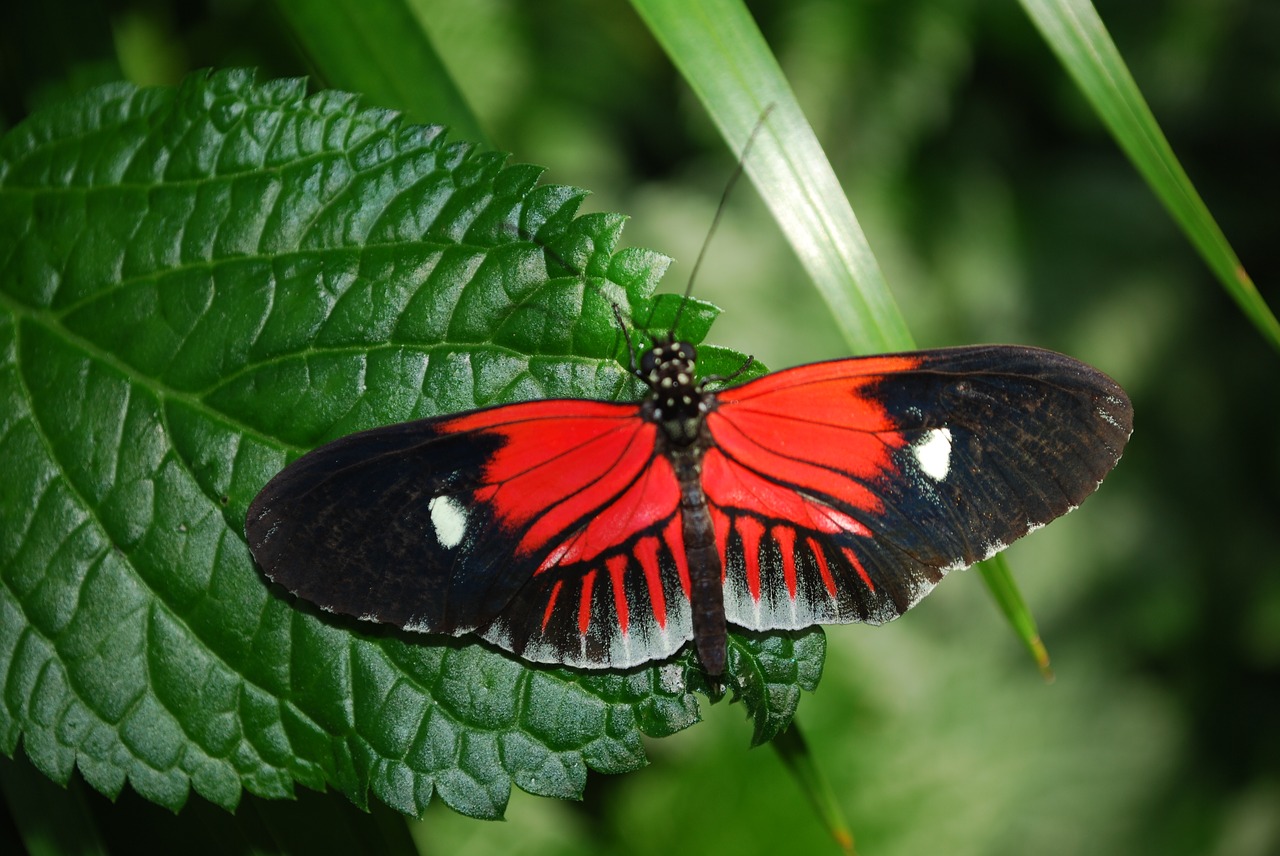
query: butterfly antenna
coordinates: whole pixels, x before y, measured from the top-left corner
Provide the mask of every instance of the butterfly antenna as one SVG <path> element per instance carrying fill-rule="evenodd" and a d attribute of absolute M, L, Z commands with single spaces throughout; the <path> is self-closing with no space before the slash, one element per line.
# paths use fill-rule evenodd
<path fill-rule="evenodd" d="M 731 192 L 744 170 L 747 157 L 758 135 L 775 106 L 771 104 L 763 110 L 751 131 L 744 145 L 737 163 L 724 188 L 706 237 L 693 265 L 684 295 L 684 299 L 678 308 L 668 333 L 668 338 L 673 338 L 682 312 L 690 297 L 695 280 L 724 211 Z"/>
<path fill-rule="evenodd" d="M 632 341 L 626 325 L 623 319 L 620 307 L 616 304 L 612 304 L 615 317 L 626 343 L 629 356 L 629 367 L 630 373 L 638 377 L 641 377 Z"/>

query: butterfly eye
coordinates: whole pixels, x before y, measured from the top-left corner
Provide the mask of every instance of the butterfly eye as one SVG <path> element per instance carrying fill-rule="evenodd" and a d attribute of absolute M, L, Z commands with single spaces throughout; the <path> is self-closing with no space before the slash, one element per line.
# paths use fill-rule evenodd
<path fill-rule="evenodd" d="M 653 374 L 657 369 L 664 351 L 659 347 L 655 346 L 654 348 L 642 354 L 640 362 L 640 370 L 642 374 L 647 376 Z"/>

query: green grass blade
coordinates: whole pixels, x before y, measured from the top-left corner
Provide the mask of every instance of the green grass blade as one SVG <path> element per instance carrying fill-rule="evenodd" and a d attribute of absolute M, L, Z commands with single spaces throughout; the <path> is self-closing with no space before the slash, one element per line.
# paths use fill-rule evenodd
<path fill-rule="evenodd" d="M 799 723 L 792 723 L 790 727 L 776 736 L 770 743 L 816 811 L 829 833 L 844 853 L 855 854 L 853 834 L 845 818 L 829 781 L 823 773 L 801 733 Z"/>
<path fill-rule="evenodd" d="M 1179 163 L 1090 0 L 1020 0 L 1026 11 L 1117 141 L 1243 312 L 1273 346 L 1280 350 L 1280 323 L 1266 304 Z"/>
<path fill-rule="evenodd" d="M 854 352 L 905 350 L 915 346 L 849 202 L 767 44 L 741 0 L 631 0 L 633 4 L 717 124 L 730 147 L 739 152 L 766 106 L 774 105 L 765 126 L 757 137 L 745 167 L 829 307 Z M 983 576 L 1001 608 L 1042 669 L 1047 669 L 1047 657 L 1030 615 L 1002 561 L 993 569 L 983 564 Z"/>
<path fill-rule="evenodd" d="M 771 52 L 745 6 L 737 0 L 632 0 L 632 4 L 703 104 L 731 148 L 738 153 L 766 107 L 774 107 L 744 167 L 826 302 L 850 347 L 856 352 L 904 350 L 912 347 L 912 339 L 873 254 L 829 162 Z"/>
<path fill-rule="evenodd" d="M 1053 675 L 1047 650 L 1040 636 L 1035 620 L 1015 584 L 1003 554 L 999 554 L 977 566 L 998 605 L 1023 642 L 1047 682 L 1052 682 Z"/>
<path fill-rule="evenodd" d="M 24 755 L 19 753 L 11 759 L 0 757 L 0 790 L 22 849 L 31 856 L 55 856 L 72 853 L 88 856 L 108 853 L 80 782 L 74 779 L 65 787 L 56 784 L 41 774 Z"/>
<path fill-rule="evenodd" d="M 361 93 L 370 104 L 400 110 L 410 121 L 448 125 L 452 139 L 488 140 L 477 119 L 451 77 L 410 5 L 400 0 L 332 0 L 323 4 L 300 0 L 276 0 L 278 9 L 322 78 L 331 87 Z"/>

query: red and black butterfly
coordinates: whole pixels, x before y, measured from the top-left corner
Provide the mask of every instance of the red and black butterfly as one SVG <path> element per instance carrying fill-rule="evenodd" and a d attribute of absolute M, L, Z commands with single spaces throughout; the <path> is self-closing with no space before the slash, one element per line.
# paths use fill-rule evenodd
<path fill-rule="evenodd" d="M 969 347 L 839 360 L 801 366 L 720 390 L 695 379 L 696 349 L 686 342 L 658 341 L 632 370 L 650 389 L 639 404 L 567 399 L 532 401 L 377 428 L 340 439 L 306 454 L 271 480 L 251 505 L 245 530 L 255 559 L 273 581 L 327 610 L 430 634 L 475 634 L 530 661 L 619 669 L 669 657 L 692 639 L 704 670 L 717 677 L 726 667 L 726 624 L 754 630 L 793 629 L 820 623 L 885 622 L 905 612 L 949 571 L 973 564 L 1078 505 L 1115 465 L 1132 430 L 1132 406 L 1121 387 L 1100 371 L 1055 352 L 1012 346 Z"/>

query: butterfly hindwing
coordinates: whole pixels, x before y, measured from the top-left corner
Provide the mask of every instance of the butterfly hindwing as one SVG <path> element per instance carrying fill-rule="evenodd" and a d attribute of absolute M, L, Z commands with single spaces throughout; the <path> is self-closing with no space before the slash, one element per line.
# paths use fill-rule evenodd
<path fill-rule="evenodd" d="M 819 622 L 886 621 L 900 614 L 925 595 L 947 570 L 969 566 L 1078 505 L 1116 463 L 1132 428 L 1132 411 L 1123 390 L 1105 375 L 1063 355 L 1031 348 L 995 346 L 953 349 L 828 362 L 782 371 L 723 392 L 707 423 L 714 444 L 704 460 L 704 483 L 724 556 L 726 613 L 731 623 L 755 629 L 800 627 Z"/>
<path fill-rule="evenodd" d="M 656 523 L 610 550 L 587 560 L 552 564 L 535 575 L 481 633 L 486 639 L 529 660 L 579 666 L 624 668 L 673 655 L 692 637 L 688 575 L 680 537 L 678 517 L 665 524 Z"/>

